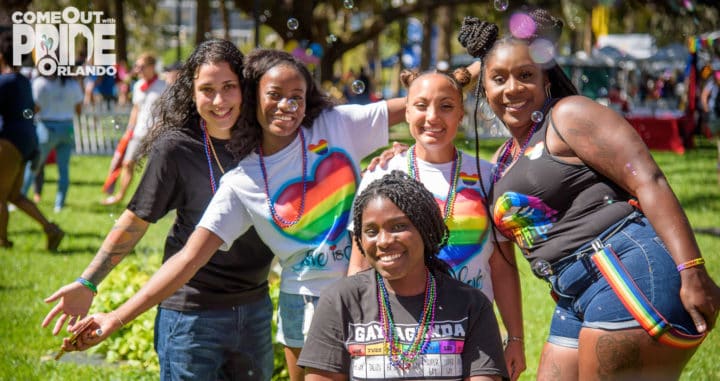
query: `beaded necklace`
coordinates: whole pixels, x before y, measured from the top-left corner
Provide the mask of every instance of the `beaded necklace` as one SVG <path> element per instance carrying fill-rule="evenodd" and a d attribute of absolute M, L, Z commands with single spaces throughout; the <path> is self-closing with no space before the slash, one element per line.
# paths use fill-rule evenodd
<path fill-rule="evenodd" d="M 206 127 L 206 123 L 201 117 L 200 121 L 200 125 L 203 136 L 204 144 L 204 149 L 208 165 L 210 176 L 210 183 L 213 195 L 215 193 L 217 188 L 214 173 L 211 156 L 211 153 L 221 172 L 223 175 L 225 173 L 224 169 L 217 155 L 212 142 L 207 131 Z"/>
<path fill-rule="evenodd" d="M 523 155 L 539 124 L 543 121 L 545 112 L 547 107 L 550 102 L 550 98 L 547 98 L 543 106 L 540 118 L 534 122 L 530 129 L 528 134 L 517 155 L 512 155 L 512 161 L 506 163 L 511 153 L 514 146 L 514 140 L 511 138 L 506 141 L 504 150 L 496 165 L 492 180 L 493 184 L 497 182 L 502 176 L 506 168 L 508 168 L 512 163 Z"/>
<path fill-rule="evenodd" d="M 379 317 L 382 328 L 385 341 L 389 346 L 390 352 L 389 364 L 396 368 L 405 370 L 409 369 L 417 359 L 419 354 L 424 353 L 429 345 L 433 330 L 435 320 L 436 294 L 436 280 L 426 267 L 425 269 L 426 279 L 425 295 L 423 311 L 419 321 L 419 325 L 415 332 L 412 342 L 409 346 L 401 344 L 397 335 L 390 304 L 388 293 L 381 275 L 376 271 Z M 405 346 L 407 348 L 404 352 L 402 349 Z"/>
<path fill-rule="evenodd" d="M 302 179 L 303 189 L 301 197 L 301 202 L 299 211 L 296 217 L 293 221 L 287 221 L 278 214 L 271 199 L 266 168 L 263 157 L 264 156 L 261 143 L 258 147 L 260 166 L 264 183 L 264 188 L 266 196 L 266 200 L 274 222 L 281 228 L 285 228 L 297 224 L 300 220 L 304 212 L 307 187 L 306 175 L 307 169 L 307 152 L 304 134 L 302 128 L 299 128 L 299 133 L 302 150 Z"/>
<path fill-rule="evenodd" d="M 445 222 L 447 222 L 453 212 L 456 197 L 457 185 L 461 167 L 461 156 L 455 147 L 453 147 L 454 151 L 454 156 L 448 193 L 445 199 L 446 200 L 443 217 Z M 408 163 L 407 161 L 409 175 L 419 182 L 423 183 L 420 179 L 420 171 L 417 163 L 416 146 L 414 145 L 408 150 Z"/>

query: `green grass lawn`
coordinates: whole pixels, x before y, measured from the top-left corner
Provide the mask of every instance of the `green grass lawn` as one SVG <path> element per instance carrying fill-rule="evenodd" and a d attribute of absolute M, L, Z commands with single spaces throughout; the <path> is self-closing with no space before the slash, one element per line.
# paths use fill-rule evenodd
<path fill-rule="evenodd" d="M 48 180 L 40 207 L 68 233 L 55 255 L 44 250 L 45 238 L 39 226 L 20 212 L 11 213 L 9 235 L 16 245 L 12 250 L 0 249 L 0 351 L 0 380 L 117 380 L 158 379 L 158 372 L 103 362 L 84 354 L 66 355 L 60 363 L 52 360 L 61 340 L 52 336 L 50 330 L 40 328 L 41 321 L 50 308 L 42 300 L 60 286 L 75 279 L 91 260 L 114 221 L 122 211 L 122 207 L 103 207 L 98 202 L 103 198 L 100 190 L 109 162 L 109 157 L 73 156 L 71 164 L 71 185 L 67 206 L 59 215 L 52 212 L 57 175 L 55 166 L 48 166 L 46 174 Z M 698 148 L 681 155 L 655 151 L 655 157 L 675 190 L 694 227 L 720 227 L 720 190 L 716 174 L 716 152 L 713 145 L 701 138 Z M 553 309 L 546 285 L 532 276 L 527 264 L 523 261 L 520 268 L 522 282 L 528 368 L 522 380 L 534 380 L 541 347 L 547 335 L 547 322 Z M 682 380 L 701 380 L 720 379 L 720 337 L 716 331 L 708 337 L 683 374 Z M 142 264 L 144 256 L 160 256 L 171 217 L 153 226 L 135 250 Z M 720 280 L 720 237 L 698 233 L 697 239 L 708 263 L 707 267 L 716 280 Z M 501 141 L 483 142 L 481 156 L 487 158 Z M 138 326 L 137 335 L 152 336 L 151 327 Z M 116 271 L 106 281 L 122 276 L 121 271 Z"/>

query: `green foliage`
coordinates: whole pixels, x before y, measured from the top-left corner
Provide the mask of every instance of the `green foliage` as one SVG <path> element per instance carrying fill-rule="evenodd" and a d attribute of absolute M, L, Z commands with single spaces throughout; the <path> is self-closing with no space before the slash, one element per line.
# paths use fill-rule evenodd
<path fill-rule="evenodd" d="M 159 371 L 158 359 L 153 346 L 153 334 L 156 309 L 154 308 L 139 316 L 129 324 L 122 328 L 98 346 L 93 348 L 92 352 L 102 354 L 110 362 L 126 361 L 129 365 L 141 367 L 151 371 Z M 162 252 L 148 253 L 139 253 L 126 259 L 118 265 L 102 284 L 96 297 L 91 312 L 106 312 L 116 309 L 138 291 L 150 278 L 155 271 L 160 267 L 162 259 Z"/>

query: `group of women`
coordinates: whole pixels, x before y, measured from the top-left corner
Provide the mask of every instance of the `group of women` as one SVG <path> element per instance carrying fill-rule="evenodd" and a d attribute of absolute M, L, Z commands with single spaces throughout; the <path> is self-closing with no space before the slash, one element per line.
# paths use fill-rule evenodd
<path fill-rule="evenodd" d="M 551 286 L 558 301 L 538 370 L 538 379 L 675 379 L 715 322 L 720 304 L 720 291 L 708 274 L 682 208 L 642 142 L 620 115 L 579 95 L 554 61 L 540 63 L 531 52 L 538 38 L 557 39 L 562 23 L 540 9 L 528 14 L 537 25 L 534 34 L 498 39 L 498 26 L 468 17 L 459 39 L 482 63 L 476 73 L 405 73 L 408 97 L 363 105 L 335 105 L 317 86 L 308 70 L 288 53 L 259 49 L 244 57 L 230 42 L 207 40 L 194 51 L 175 82 L 160 98 L 157 123 L 146 139 L 147 167 L 138 191 L 82 276 L 46 299 L 58 302 L 43 322 L 44 327 L 59 315 L 55 334 L 67 320 L 78 339 L 63 341 L 64 350 L 83 350 L 103 340 L 147 309 L 161 303 L 155 329 L 162 379 L 269 379 L 272 372 L 270 321 L 272 314 L 265 281 L 273 254 L 282 265 L 277 341 L 283 343 L 291 379 L 323 380 L 408 378 L 481 380 L 516 379 L 525 368 L 520 290 L 512 243 Z M 178 214 L 166 242 L 165 263 L 140 291 L 115 311 L 86 316 L 98 283 L 133 248 L 151 223 L 175 208 Z M 479 78 L 478 93 L 513 135 L 497 152 L 494 166 L 460 151 L 452 143 L 463 116 L 463 88 L 473 74 Z M 378 169 L 360 178 L 359 160 L 388 143 L 388 128 L 404 115 L 416 144 L 392 159 L 388 170 Z M 490 300 L 495 299 L 508 333 L 504 349 Z M 640 306 L 627 305 L 623 289 L 633 289 Z"/>

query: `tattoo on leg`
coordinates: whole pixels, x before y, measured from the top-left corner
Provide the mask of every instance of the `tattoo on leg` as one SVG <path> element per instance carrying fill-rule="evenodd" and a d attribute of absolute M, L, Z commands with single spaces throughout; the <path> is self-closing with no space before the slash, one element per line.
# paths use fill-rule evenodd
<path fill-rule="evenodd" d="M 620 378 L 624 378 L 633 373 L 637 374 L 642 367 L 640 352 L 640 345 L 637 341 L 637 337 L 632 335 L 615 334 L 606 334 L 598 338 L 596 346 L 596 353 L 598 361 L 598 376 L 602 379 L 611 380 Z"/>

